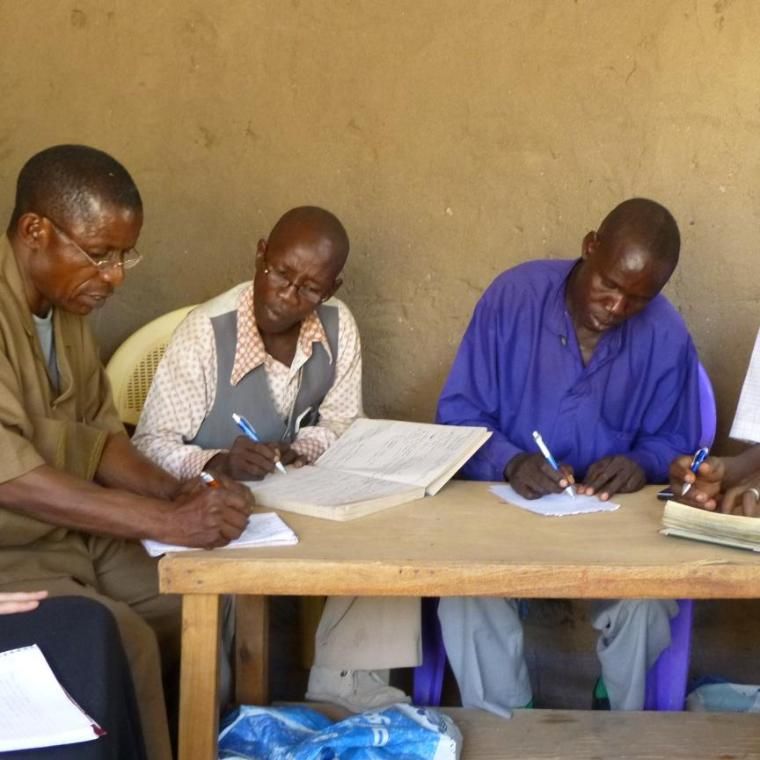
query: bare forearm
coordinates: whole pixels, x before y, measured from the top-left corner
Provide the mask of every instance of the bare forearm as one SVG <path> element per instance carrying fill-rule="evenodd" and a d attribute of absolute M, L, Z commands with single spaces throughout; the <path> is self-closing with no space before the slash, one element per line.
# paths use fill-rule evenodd
<path fill-rule="evenodd" d="M 101 487 L 95 483 L 79 479 L 50 467 L 45 464 L 17 478 L 0 484 L 0 506 L 15 512 L 25 514 L 48 523 L 89 533 L 132 539 L 151 538 L 161 538 L 167 533 L 169 516 L 173 508 L 171 503 L 132 494 L 122 490 Z"/>
<path fill-rule="evenodd" d="M 137 450 L 125 435 L 111 435 L 105 447 L 96 474 L 97 482 L 111 489 L 120 489 L 145 496 L 166 499 L 173 498 L 180 484 L 178 480 L 150 460 Z"/>

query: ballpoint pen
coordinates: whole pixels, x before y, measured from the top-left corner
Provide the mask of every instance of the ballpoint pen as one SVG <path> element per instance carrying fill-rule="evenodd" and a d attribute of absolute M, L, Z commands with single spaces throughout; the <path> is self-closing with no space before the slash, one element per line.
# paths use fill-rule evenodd
<path fill-rule="evenodd" d="M 700 466 L 708 456 L 710 450 L 706 447 L 702 447 L 695 452 L 689 469 L 696 474 Z M 688 493 L 692 485 L 690 482 L 685 482 L 682 487 L 681 494 L 682 496 Z"/>
<path fill-rule="evenodd" d="M 232 413 L 232 417 L 234 421 L 243 433 L 245 435 L 251 440 L 258 443 L 261 442 L 259 437 L 252 425 L 246 420 L 246 418 L 236 413 Z M 283 474 L 287 474 L 287 471 L 281 461 L 277 460 L 275 463 L 275 467 Z"/>
<path fill-rule="evenodd" d="M 541 453 L 553 469 L 558 472 L 561 472 L 561 469 L 543 440 L 539 432 L 537 431 L 533 431 L 532 435 Z M 575 499 L 575 492 L 571 485 L 568 485 L 564 490 L 565 493 Z"/>
<path fill-rule="evenodd" d="M 209 473 L 206 471 L 201 471 L 200 477 L 209 488 L 218 488 L 222 487 L 220 482 Z"/>

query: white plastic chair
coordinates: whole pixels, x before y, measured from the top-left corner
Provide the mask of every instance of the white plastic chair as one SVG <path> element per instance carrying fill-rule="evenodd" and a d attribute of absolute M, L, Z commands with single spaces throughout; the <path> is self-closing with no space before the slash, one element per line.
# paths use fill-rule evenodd
<path fill-rule="evenodd" d="M 135 426 L 137 423 L 155 372 L 175 329 L 194 306 L 186 306 L 167 313 L 153 320 L 142 327 L 125 340 L 112 356 L 106 367 L 118 413 L 123 423 Z"/>

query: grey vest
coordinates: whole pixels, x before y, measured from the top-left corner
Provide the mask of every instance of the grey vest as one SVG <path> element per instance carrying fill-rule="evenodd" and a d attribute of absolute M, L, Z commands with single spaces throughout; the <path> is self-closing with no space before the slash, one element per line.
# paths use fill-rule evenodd
<path fill-rule="evenodd" d="M 262 442 L 279 441 L 291 441 L 295 436 L 295 427 L 300 418 L 299 428 L 319 422 L 319 406 L 334 382 L 335 366 L 338 356 L 339 313 L 337 307 L 322 304 L 316 310 L 324 327 L 333 357 L 332 365 L 323 344 L 314 344 L 312 355 L 299 371 L 299 386 L 294 404 L 287 418 L 283 419 L 275 409 L 267 381 L 265 368 L 262 364 L 247 374 L 234 387 L 230 382 L 237 343 L 237 310 L 231 311 L 211 319 L 215 340 L 217 359 L 217 385 L 214 403 L 191 443 L 204 449 L 228 449 L 241 432 L 232 419 L 233 411 L 243 416 L 253 425 Z"/>

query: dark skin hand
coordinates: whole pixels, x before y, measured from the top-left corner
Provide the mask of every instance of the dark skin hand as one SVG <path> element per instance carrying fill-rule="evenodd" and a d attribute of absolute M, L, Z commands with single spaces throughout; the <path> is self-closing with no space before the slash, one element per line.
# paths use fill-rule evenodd
<path fill-rule="evenodd" d="M 622 455 L 617 455 L 600 459 L 589 467 L 583 483 L 578 485 L 577 490 L 579 494 L 591 496 L 596 494 L 600 500 L 605 501 L 617 493 L 628 493 L 638 491 L 646 485 L 646 477 L 644 471 L 636 462 Z"/>
<path fill-rule="evenodd" d="M 569 485 L 574 484 L 573 471 L 569 465 L 561 465 L 560 471 L 555 471 L 540 453 L 534 454 L 523 453 L 516 456 L 505 467 L 504 476 L 518 494 L 528 499 L 537 499 L 546 494 L 562 492 Z"/>
<path fill-rule="evenodd" d="M 760 473 L 756 470 L 760 452 L 760 447 L 754 447 L 735 457 L 708 457 L 700 466 L 696 474 L 690 470 L 691 456 L 681 456 L 671 464 L 670 471 L 671 487 L 678 500 L 686 504 L 711 511 L 755 517 L 760 516 L 760 501 L 752 489 L 760 491 Z M 692 487 L 686 495 L 680 496 L 683 484 L 692 482 Z"/>
<path fill-rule="evenodd" d="M 284 465 L 291 465 L 295 467 L 302 467 L 307 461 L 287 444 L 283 443 L 266 443 L 254 442 L 245 436 L 238 436 L 228 452 L 222 452 L 211 458 L 205 468 L 215 474 L 220 473 L 236 480 L 258 480 L 275 471 L 276 462 L 280 461 Z"/>
<path fill-rule="evenodd" d="M 710 456 L 701 464 L 696 474 L 691 471 L 692 456 L 685 455 L 673 461 L 670 467 L 670 478 L 671 490 L 678 501 L 714 512 L 718 506 L 726 475 L 725 463 L 721 458 Z M 686 495 L 681 496 L 681 492 L 685 483 L 692 483 L 691 487 Z"/>

